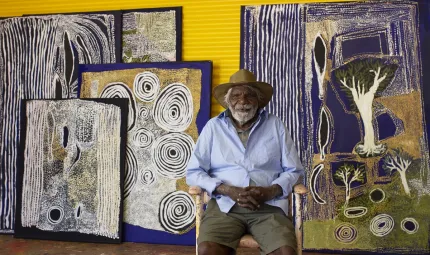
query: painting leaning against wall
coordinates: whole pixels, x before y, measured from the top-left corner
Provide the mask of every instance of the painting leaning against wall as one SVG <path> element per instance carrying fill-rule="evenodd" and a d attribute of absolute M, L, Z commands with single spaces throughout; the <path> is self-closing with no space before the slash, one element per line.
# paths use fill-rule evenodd
<path fill-rule="evenodd" d="M 199 133 L 210 117 L 210 91 L 212 63 L 203 62 L 191 62 L 91 65 L 82 65 L 80 97 L 85 98 L 99 97 L 104 98 L 129 98 L 129 108 L 126 159 L 126 168 L 124 188 L 124 241 L 154 243 L 194 245 L 195 241 L 195 201 L 187 192 L 188 188 L 185 181 L 186 168 Z"/>
<path fill-rule="evenodd" d="M 284 119 L 300 152 L 303 163 L 308 170 L 306 183 L 310 190 L 304 209 L 304 250 L 325 251 L 347 251 L 357 253 L 425 254 L 429 252 L 430 176 L 426 118 L 429 112 L 425 110 L 422 71 L 423 61 L 421 53 L 423 45 L 418 29 L 424 27 L 418 22 L 428 22 L 428 17 L 418 18 L 419 10 L 428 14 L 428 9 L 418 9 L 419 5 L 412 1 L 392 1 L 387 2 L 361 2 L 249 6 L 242 8 L 242 66 L 256 73 L 258 78 L 274 85 L 274 99 L 267 109 Z"/>
<path fill-rule="evenodd" d="M 23 100 L 21 140 L 22 144 L 20 154 L 17 188 L 18 193 L 15 237 L 74 241 L 119 243 L 122 238 L 122 184 L 125 160 L 126 124 L 128 105 L 126 99 L 67 99 L 63 100 Z"/>
<path fill-rule="evenodd" d="M 63 98 L 72 98 L 77 96 L 78 75 L 78 64 L 83 63 L 93 64 L 98 63 L 114 63 L 118 57 L 120 50 L 117 45 L 120 39 L 118 35 L 119 30 L 115 26 L 120 23 L 117 14 L 98 13 L 98 14 L 56 15 L 19 17 L 0 20 L 0 140 L 0 233 L 13 233 L 16 195 L 15 189 L 16 171 L 16 161 L 18 153 L 20 104 L 20 99 Z"/>

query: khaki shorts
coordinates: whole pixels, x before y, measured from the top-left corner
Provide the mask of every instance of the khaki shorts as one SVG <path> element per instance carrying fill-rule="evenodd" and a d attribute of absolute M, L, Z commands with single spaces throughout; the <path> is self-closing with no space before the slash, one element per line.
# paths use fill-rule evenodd
<path fill-rule="evenodd" d="M 205 241 L 218 243 L 236 250 L 241 237 L 247 233 L 251 234 L 260 246 L 261 254 L 268 254 L 283 246 L 289 246 L 296 250 L 296 239 L 293 225 L 291 219 L 285 215 L 282 209 L 265 204 L 257 211 L 253 211 L 236 205 L 231 209 L 229 213 L 225 213 L 221 212 L 216 201 L 212 198 L 208 204 L 207 208 L 203 215 L 198 240 L 198 244 Z"/>

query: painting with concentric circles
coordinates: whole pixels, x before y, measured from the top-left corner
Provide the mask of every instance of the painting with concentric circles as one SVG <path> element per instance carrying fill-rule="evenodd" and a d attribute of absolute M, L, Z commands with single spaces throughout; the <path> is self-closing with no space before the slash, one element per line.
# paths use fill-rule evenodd
<path fill-rule="evenodd" d="M 195 220 L 196 206 L 193 197 L 187 193 L 188 188 L 185 182 L 186 168 L 199 133 L 210 117 L 211 62 L 176 62 L 97 65 L 82 65 L 80 97 L 129 98 L 129 107 L 126 158 L 126 169 L 124 185 L 124 241 L 138 242 L 195 245 Z"/>

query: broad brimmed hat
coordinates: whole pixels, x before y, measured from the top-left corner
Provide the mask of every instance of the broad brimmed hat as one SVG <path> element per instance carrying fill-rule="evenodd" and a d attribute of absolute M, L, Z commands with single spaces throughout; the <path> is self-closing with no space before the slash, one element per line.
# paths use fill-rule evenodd
<path fill-rule="evenodd" d="M 213 93 L 215 98 L 223 107 L 227 109 L 228 107 L 224 99 L 229 89 L 236 86 L 244 85 L 248 85 L 253 87 L 259 90 L 263 94 L 263 99 L 259 103 L 259 108 L 263 108 L 268 104 L 272 97 L 273 93 L 273 89 L 271 85 L 267 83 L 263 82 L 256 81 L 256 79 L 253 73 L 245 69 L 241 69 L 235 73 L 230 77 L 229 83 L 220 84 L 214 88 Z"/>

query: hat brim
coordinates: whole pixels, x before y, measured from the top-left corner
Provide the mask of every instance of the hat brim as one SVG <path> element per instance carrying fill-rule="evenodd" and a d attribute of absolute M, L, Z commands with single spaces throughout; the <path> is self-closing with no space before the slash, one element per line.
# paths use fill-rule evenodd
<path fill-rule="evenodd" d="M 270 101 L 272 97 L 273 93 L 273 88 L 270 84 L 263 82 L 244 82 L 242 83 L 227 83 L 221 84 L 215 87 L 213 91 L 214 96 L 217 101 L 218 101 L 220 105 L 227 109 L 229 107 L 228 106 L 225 101 L 225 96 L 230 88 L 237 86 L 246 85 L 251 86 L 257 89 L 261 92 L 263 96 L 262 100 L 260 100 L 259 104 L 259 108 L 262 108 L 266 106 Z"/>

